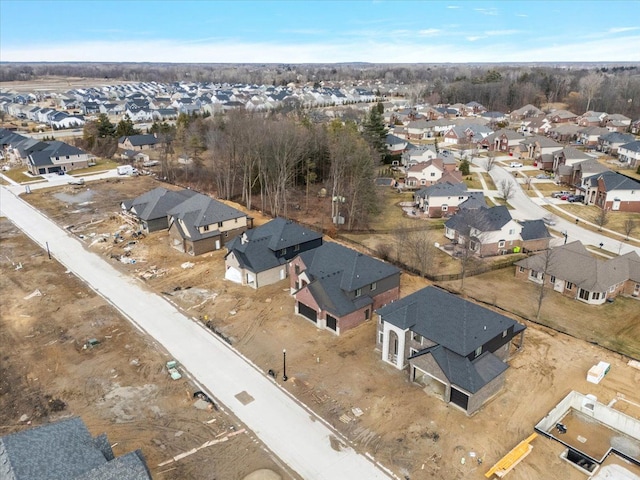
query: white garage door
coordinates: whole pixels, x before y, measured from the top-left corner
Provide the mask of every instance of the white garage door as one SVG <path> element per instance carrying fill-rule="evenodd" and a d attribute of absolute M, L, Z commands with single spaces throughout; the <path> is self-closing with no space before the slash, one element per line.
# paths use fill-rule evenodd
<path fill-rule="evenodd" d="M 226 269 L 225 275 L 225 279 L 229 280 L 236 283 L 241 283 L 242 274 L 241 274 L 240 270 L 237 269 L 233 267 L 230 267 Z"/>

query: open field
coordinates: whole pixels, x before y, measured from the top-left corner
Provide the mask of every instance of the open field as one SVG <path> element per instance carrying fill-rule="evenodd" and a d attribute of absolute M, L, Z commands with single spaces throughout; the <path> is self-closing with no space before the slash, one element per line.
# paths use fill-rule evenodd
<path fill-rule="evenodd" d="M 283 478 L 294 478 L 276 462 L 250 432 L 239 433 L 243 427 L 235 418 L 222 410 L 197 403 L 192 394 L 199 389 L 185 376 L 179 381 L 171 380 L 164 365 L 170 358 L 154 341 L 137 330 L 110 305 L 28 239 L 5 219 L 0 219 L 2 314 L 0 320 L 0 421 L 3 435 L 73 415 L 82 417 L 93 436 L 105 432 L 114 446 L 116 457 L 140 447 L 156 480 L 198 478 L 240 479 L 258 469 L 270 469 Z M 161 468 L 159 464 L 213 439 L 226 440 Z M 92 348 L 82 348 L 90 338 L 101 342 Z"/>
<path fill-rule="evenodd" d="M 127 246 L 132 231 L 117 214 L 119 202 L 159 186 L 149 176 L 93 182 L 88 186 L 38 191 L 24 197 L 63 226 L 75 225 L 70 231 L 82 236 L 87 247 L 129 274 L 137 277 L 154 291 L 167 296 L 194 318 L 207 318 L 218 331 L 262 370 L 279 369 L 282 348 L 287 348 L 287 370 L 290 380 L 283 386 L 339 430 L 359 450 L 369 452 L 398 475 L 417 479 L 483 479 L 485 470 L 531 432 L 534 425 L 571 389 L 597 395 L 606 404 L 620 392 L 632 402 L 640 403 L 636 386 L 640 380 L 640 372 L 625 365 L 627 358 L 564 334 L 529 322 L 523 351 L 511 360 L 505 389 L 472 418 L 407 381 L 407 373 L 398 371 L 380 360 L 380 353 L 375 350 L 375 321 L 368 322 L 339 337 L 317 329 L 312 323 L 293 315 L 293 303 L 286 280 L 256 291 L 224 280 L 223 250 L 194 258 L 171 249 L 166 232 L 154 233 Z M 47 312 L 59 311 L 83 327 L 73 338 L 105 337 L 104 348 L 78 353 L 92 355 L 117 372 L 91 366 L 90 375 L 121 375 L 132 358 L 143 358 L 139 346 L 118 363 L 113 357 L 100 354 L 114 347 L 112 330 L 121 326 L 107 323 L 104 332 L 91 325 L 79 309 L 79 318 L 64 314 L 87 301 L 67 293 L 63 299 L 48 291 L 46 296 L 34 300 L 46 303 Z M 534 451 L 509 475 L 512 480 L 551 478 L 582 480 L 584 476 L 557 457 L 563 451 L 560 444 L 541 438 L 534 442 Z M 503 277 L 473 277 L 465 279 L 465 292 L 476 296 L 476 290 L 497 298 L 492 302 L 502 306 L 503 296 L 510 297 L 516 314 L 527 313 L 526 284 L 515 283 L 512 272 L 502 271 Z M 72 407 L 72 399 L 87 403 L 87 375 L 78 363 L 65 377 L 66 388 L 53 393 Z M 28 255 L 23 260 L 25 267 L 15 277 L 20 287 L 11 298 L 22 299 L 47 278 L 64 278 L 64 273 L 47 274 L 40 268 L 26 268 Z M 558 323 L 568 313 L 578 326 L 589 307 L 573 301 L 575 310 L 556 314 L 550 294 L 542 316 Z M 612 371 L 599 386 L 586 383 L 586 371 L 600 359 L 612 363 Z M 403 297 L 429 284 L 425 280 L 403 273 L 401 287 Z M 145 381 L 162 380 L 170 387 L 175 386 L 161 369 L 165 359 L 158 351 L 159 359 L 145 360 L 157 376 Z M 20 300 L 9 321 L 19 324 L 23 315 L 35 315 Z M 611 309 L 593 313 L 600 323 L 613 317 Z M 166 441 L 191 437 L 185 434 L 175 438 L 175 430 L 167 430 Z M 210 478 L 203 469 L 202 474 L 160 478 Z M 117 260 L 124 255 L 137 259 L 136 264 L 124 264 Z M 27 356 L 23 363 L 16 352 L 16 365 L 30 365 L 35 359 Z M 113 243 L 113 233 L 120 231 L 126 242 Z M 481 466 L 468 455 L 472 451 L 485 462 Z M 107 414 L 105 424 L 115 424 L 115 415 Z M 355 406 L 365 413 L 357 418 L 351 413 Z M 139 435 L 127 447 L 144 444 Z M 258 225 L 267 219 L 252 211 Z M 66 362 L 59 361 L 47 368 L 60 369 Z M 606 307 L 625 308 L 625 302 L 617 302 Z M 38 358 L 49 358 L 49 352 L 38 350 Z M 40 250 L 37 264 L 47 263 Z M 215 478 L 242 478 L 220 473 Z M 615 318 L 626 315 L 623 310 L 615 310 Z M 16 268 L 4 263 L 3 273 Z M 638 332 L 631 329 L 626 334 L 639 338 Z M 12 425 L 21 415 L 10 415 Z M 189 268 L 180 267 L 186 261 L 194 264 Z M 160 390 L 155 398 L 169 395 Z M 34 376 L 44 383 L 39 370 Z M 174 387 L 186 397 L 183 387 Z M 36 344 L 49 344 L 49 338 Z M 621 333 L 625 326 L 615 325 Z M 188 412 L 196 411 L 187 403 Z"/>
<path fill-rule="evenodd" d="M 35 176 L 26 174 L 27 170 L 28 169 L 24 168 L 15 168 L 1 173 L 7 177 L 19 183 L 23 183 L 28 182 L 39 180 L 45 180 L 40 176 Z"/>

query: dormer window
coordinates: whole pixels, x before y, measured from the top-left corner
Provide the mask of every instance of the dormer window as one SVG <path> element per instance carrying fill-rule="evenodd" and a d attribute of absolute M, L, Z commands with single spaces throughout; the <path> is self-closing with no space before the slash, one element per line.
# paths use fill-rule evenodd
<path fill-rule="evenodd" d="M 362 294 L 362 290 L 363 289 L 360 288 L 356 289 L 355 293 L 355 297 L 360 297 Z"/>

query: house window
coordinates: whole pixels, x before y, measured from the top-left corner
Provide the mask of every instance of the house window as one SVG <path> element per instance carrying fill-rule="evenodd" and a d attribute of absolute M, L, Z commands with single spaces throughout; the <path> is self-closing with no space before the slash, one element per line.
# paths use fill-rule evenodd
<path fill-rule="evenodd" d="M 361 296 L 362 292 L 362 289 L 361 288 L 357 288 L 355 292 L 355 296 L 357 297 Z"/>
<path fill-rule="evenodd" d="M 501 240 L 498 242 L 498 246 L 499 248 L 503 248 L 505 245 L 505 240 Z"/>
<path fill-rule="evenodd" d="M 463 201 L 464 199 L 464 197 L 463 196 L 459 196 L 458 199 L 459 201 Z"/>
<path fill-rule="evenodd" d="M 475 351 L 475 356 L 476 358 L 482 354 L 483 347 L 482 346 L 478 347 Z"/>
<path fill-rule="evenodd" d="M 556 280 L 556 277 L 552 275 L 550 278 L 550 283 L 554 284 Z"/>
<path fill-rule="evenodd" d="M 571 290 L 573 289 L 573 283 L 569 282 L 566 282 L 566 289 Z"/>
<path fill-rule="evenodd" d="M 525 272 L 525 268 L 521 266 L 519 268 L 519 272 L 522 273 L 524 273 Z"/>
<path fill-rule="evenodd" d="M 297 263 L 294 267 L 295 274 L 298 275 L 300 272 L 300 267 Z"/>
<path fill-rule="evenodd" d="M 421 185 L 426 185 L 426 180 L 424 179 L 423 178 L 420 182 Z"/>
<path fill-rule="evenodd" d="M 412 335 L 412 339 L 418 343 L 422 344 L 422 336 L 419 334 L 415 332 L 413 332 Z"/>
<path fill-rule="evenodd" d="M 384 336 L 382 331 L 381 330 L 378 334 L 378 342 L 382 344 L 383 342 L 383 336 Z"/>
<path fill-rule="evenodd" d="M 508 330 L 506 330 L 502 332 L 502 338 L 505 338 L 507 336 L 508 332 Z"/>
<path fill-rule="evenodd" d="M 365 321 L 370 319 L 370 311 L 371 310 L 367 309 L 365 311 Z"/>
<path fill-rule="evenodd" d="M 204 232 L 209 231 L 209 225 L 205 225 L 203 228 L 203 230 L 206 231 Z"/>
<path fill-rule="evenodd" d="M 223 222 L 218 222 L 218 226 L 220 229 L 223 225 Z"/>
<path fill-rule="evenodd" d="M 236 218 L 234 219 L 235 223 L 238 223 L 238 218 Z"/>
<path fill-rule="evenodd" d="M 515 233 L 515 229 L 510 229 L 509 231 L 509 235 L 513 235 Z"/>
<path fill-rule="evenodd" d="M 287 251 L 287 250 L 288 249 L 285 248 L 281 249 L 280 253 L 281 255 L 285 255 Z"/>
<path fill-rule="evenodd" d="M 294 252 L 296 252 L 300 250 L 300 245 L 298 244 L 294 246 Z"/>
<path fill-rule="evenodd" d="M 408 356 L 411 356 L 415 355 L 418 351 L 417 349 L 411 348 L 410 349 L 410 355 Z"/>
<path fill-rule="evenodd" d="M 430 175 L 431 177 L 435 177 L 435 172 L 431 172 Z"/>
<path fill-rule="evenodd" d="M 377 282 L 373 282 L 371 285 L 371 291 L 375 291 L 377 288 Z"/>
<path fill-rule="evenodd" d="M 579 295 L 578 295 L 580 299 L 587 301 L 589 300 L 589 294 L 590 292 L 584 289 L 580 289 L 579 291 Z"/>
<path fill-rule="evenodd" d="M 445 205 L 442 205 L 441 209 L 444 213 L 444 211 L 448 211 L 448 205 L 444 204 Z"/>
<path fill-rule="evenodd" d="M 592 299 L 595 300 L 599 300 L 603 294 L 602 294 L 599 292 L 593 292 L 592 295 Z"/>

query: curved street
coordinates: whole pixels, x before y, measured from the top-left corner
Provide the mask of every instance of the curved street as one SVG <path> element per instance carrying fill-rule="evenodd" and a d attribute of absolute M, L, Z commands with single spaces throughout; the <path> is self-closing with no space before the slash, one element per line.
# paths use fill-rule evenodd
<path fill-rule="evenodd" d="M 509 211 L 514 219 L 523 220 L 539 219 L 552 216 L 557 224 L 548 228 L 556 237 L 551 246 L 559 245 L 565 242 L 564 232 L 568 243 L 579 239 L 583 244 L 593 246 L 598 251 L 600 243 L 603 243 L 602 250 L 617 255 L 634 251 L 640 255 L 640 248 L 632 245 L 624 241 L 624 236 L 619 235 L 619 240 L 581 227 L 579 223 L 587 223 L 582 218 L 576 223 L 554 215 L 540 205 L 546 204 L 554 206 L 550 199 L 540 196 L 534 199 L 524 192 L 520 183 L 516 181 L 511 171 L 501 166 L 496 162 L 489 174 L 497 187 L 503 180 L 514 184 L 513 195 L 508 202 L 514 209 Z M 485 164 L 486 158 L 476 157 L 471 160 L 475 171 L 486 171 Z M 489 189 L 483 181 L 484 194 L 489 197 L 502 196 L 498 191 Z M 507 161 L 513 157 L 497 157 L 498 161 L 502 160 Z M 517 170 L 538 170 L 533 167 L 524 167 Z M 535 179 L 531 187 L 535 189 Z"/>

